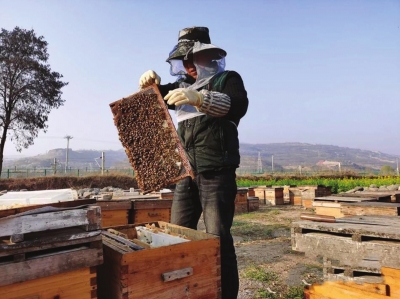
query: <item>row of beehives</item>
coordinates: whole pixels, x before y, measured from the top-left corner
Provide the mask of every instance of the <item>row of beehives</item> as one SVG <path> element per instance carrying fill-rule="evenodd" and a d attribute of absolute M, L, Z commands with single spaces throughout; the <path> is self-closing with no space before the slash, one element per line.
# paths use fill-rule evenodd
<path fill-rule="evenodd" d="M 170 209 L 170 200 L 157 198 L 150 199 L 140 199 L 103 202 L 84 199 L 50 205 L 20 207 L 2 211 L 0 217 L 0 299 L 21 298 L 69 298 L 73 299 L 96 298 L 104 299 L 125 298 L 220 298 L 220 271 L 219 238 L 205 233 L 178 226 L 159 220 L 163 216 L 162 209 Z M 128 201 L 132 210 L 138 210 L 141 218 L 147 221 L 140 223 L 119 225 L 119 221 L 129 222 Z M 118 217 L 118 211 L 125 209 L 125 217 Z"/>
<path fill-rule="evenodd" d="M 258 197 L 260 204 L 281 205 L 288 204 L 292 205 L 301 206 L 308 208 L 312 208 L 312 203 L 315 197 L 323 196 L 327 196 L 331 195 L 331 187 L 319 185 L 313 186 L 290 186 L 276 187 L 258 186 L 247 188 L 248 197 Z"/>

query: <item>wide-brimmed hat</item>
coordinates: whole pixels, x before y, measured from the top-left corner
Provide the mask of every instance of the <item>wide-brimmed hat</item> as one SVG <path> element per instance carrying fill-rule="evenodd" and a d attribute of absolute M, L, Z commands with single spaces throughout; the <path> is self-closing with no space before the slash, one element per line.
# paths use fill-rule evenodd
<path fill-rule="evenodd" d="M 195 26 L 180 30 L 178 38 L 178 43 L 171 52 L 169 56 L 166 61 L 168 62 L 173 59 L 184 59 L 193 49 L 195 42 L 199 42 L 203 44 L 207 44 L 207 46 L 202 49 L 205 51 L 212 51 L 216 53 L 216 58 L 224 57 L 227 55 L 226 51 L 212 44 L 209 34 L 209 29 L 206 27 L 199 27 Z"/>

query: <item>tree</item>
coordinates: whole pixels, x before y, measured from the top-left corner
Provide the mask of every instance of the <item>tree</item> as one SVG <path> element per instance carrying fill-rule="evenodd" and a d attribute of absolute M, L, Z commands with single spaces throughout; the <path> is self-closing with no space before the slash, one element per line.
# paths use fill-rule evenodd
<path fill-rule="evenodd" d="M 52 109 L 56 109 L 63 105 L 65 101 L 61 97 L 62 94 L 61 89 L 69 83 L 60 80 L 63 76 L 56 72 L 51 71 L 48 61 L 49 55 L 47 52 L 47 43 L 42 36 L 37 37 L 34 30 L 26 30 L 15 27 L 11 32 L 1 28 L 0 39 L 0 160 L 0 173 L 1 173 L 3 162 L 3 154 L 7 137 L 13 142 L 17 151 L 21 152 L 23 148 L 27 148 L 34 143 L 34 139 L 38 136 L 40 130 L 47 131 L 48 116 Z"/>
<path fill-rule="evenodd" d="M 380 174 L 383 175 L 392 175 L 394 174 L 394 170 L 392 166 L 388 165 L 385 165 L 381 167 Z"/>

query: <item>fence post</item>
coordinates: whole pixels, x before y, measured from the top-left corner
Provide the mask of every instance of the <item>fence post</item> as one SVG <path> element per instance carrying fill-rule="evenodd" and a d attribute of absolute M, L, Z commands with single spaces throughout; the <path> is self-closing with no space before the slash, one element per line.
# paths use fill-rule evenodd
<path fill-rule="evenodd" d="M 44 169 L 44 175 L 46 178 L 46 169 Z"/>
<path fill-rule="evenodd" d="M 79 178 L 79 168 L 77 171 L 77 175 Z"/>
<path fill-rule="evenodd" d="M 7 178 L 10 178 L 10 169 L 7 169 Z"/>

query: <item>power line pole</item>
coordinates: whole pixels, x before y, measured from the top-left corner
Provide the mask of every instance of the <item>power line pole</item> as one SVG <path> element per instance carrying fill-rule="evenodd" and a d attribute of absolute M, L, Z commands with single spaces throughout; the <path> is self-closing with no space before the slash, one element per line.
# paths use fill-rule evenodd
<path fill-rule="evenodd" d="M 102 161 L 101 172 L 102 176 L 104 174 L 105 162 L 105 157 L 104 152 L 102 152 L 102 156 L 101 157 Z"/>
<path fill-rule="evenodd" d="M 263 171 L 262 166 L 262 162 L 260 152 L 258 154 L 257 169 L 257 173 L 262 173 Z"/>
<path fill-rule="evenodd" d="M 272 155 L 271 160 L 272 175 L 274 172 L 274 155 Z"/>
<path fill-rule="evenodd" d="M 54 161 L 52 165 L 53 167 L 53 174 L 55 175 L 57 171 L 57 160 L 58 159 L 54 158 Z"/>
<path fill-rule="evenodd" d="M 399 176 L 399 167 L 398 158 L 396 158 L 397 168 L 396 167 L 397 176 Z"/>
<path fill-rule="evenodd" d="M 68 135 L 67 135 L 63 138 L 67 139 L 67 143 L 66 156 L 65 171 L 65 173 L 67 173 L 68 163 L 69 146 L 69 140 L 73 138 L 72 136 Z"/>

